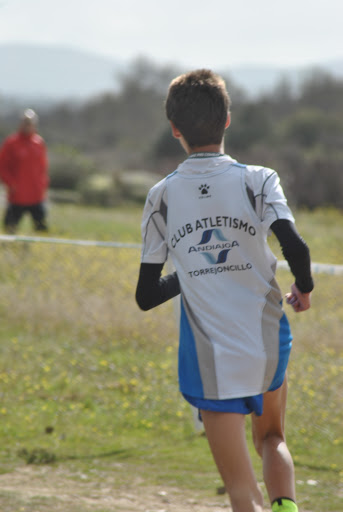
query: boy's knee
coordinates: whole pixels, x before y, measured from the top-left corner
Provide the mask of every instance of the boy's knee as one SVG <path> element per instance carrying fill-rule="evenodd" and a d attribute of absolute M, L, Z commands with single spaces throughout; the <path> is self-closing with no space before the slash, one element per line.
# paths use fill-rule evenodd
<path fill-rule="evenodd" d="M 285 437 L 283 432 L 277 431 L 266 432 L 259 436 L 254 430 L 253 435 L 253 441 L 255 449 L 259 456 L 261 457 L 263 456 L 263 452 L 266 446 L 271 447 L 275 446 L 276 449 L 280 443 L 285 442 Z"/>

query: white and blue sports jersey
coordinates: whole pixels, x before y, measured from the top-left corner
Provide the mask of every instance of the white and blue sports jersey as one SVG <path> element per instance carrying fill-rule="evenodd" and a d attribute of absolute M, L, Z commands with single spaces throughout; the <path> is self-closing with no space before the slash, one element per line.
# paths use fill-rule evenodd
<path fill-rule="evenodd" d="M 180 390 L 187 395 L 200 398 L 220 400 L 251 396 L 265 392 L 270 388 L 279 365 L 281 320 L 283 316 L 281 292 L 275 280 L 276 260 L 266 241 L 271 224 L 278 219 L 294 220 L 275 171 L 262 167 L 241 165 L 227 155 L 212 153 L 192 154 L 176 171 L 155 185 L 149 192 L 143 214 L 142 229 L 143 244 L 142 263 L 163 263 L 171 257 L 179 278 L 181 293 L 180 342 L 179 351 L 179 374 Z"/>

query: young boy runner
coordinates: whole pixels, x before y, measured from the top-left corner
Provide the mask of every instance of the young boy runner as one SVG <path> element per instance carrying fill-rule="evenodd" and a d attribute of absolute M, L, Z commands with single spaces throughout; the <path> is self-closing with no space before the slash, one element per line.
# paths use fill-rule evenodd
<path fill-rule="evenodd" d="M 223 152 L 223 135 L 230 122 L 230 100 L 223 79 L 209 70 L 198 70 L 177 77 L 170 84 L 166 104 L 166 111 L 174 137 L 178 139 L 189 156 L 173 173 L 155 185 L 148 194 L 142 220 L 143 247 L 136 299 L 141 309 L 148 310 L 181 293 L 179 364 L 179 387 L 186 400 L 199 409 L 213 456 L 229 495 L 234 512 L 262 512 L 263 498 L 253 471 L 245 436 L 245 415 L 252 413 L 253 440 L 257 451 L 262 458 L 264 477 L 273 512 L 296 512 L 293 462 L 286 444 L 284 427 L 287 389 L 286 371 L 292 340 L 288 322 L 282 308 L 282 297 L 275 279 L 276 259 L 267 245 L 267 236 L 271 229 L 278 239 L 295 279 L 287 299 L 297 313 L 310 308 L 310 293 L 313 288 L 308 247 L 297 232 L 276 172 L 267 168 L 240 164 Z M 161 272 L 169 254 L 177 271 L 161 278 Z"/>

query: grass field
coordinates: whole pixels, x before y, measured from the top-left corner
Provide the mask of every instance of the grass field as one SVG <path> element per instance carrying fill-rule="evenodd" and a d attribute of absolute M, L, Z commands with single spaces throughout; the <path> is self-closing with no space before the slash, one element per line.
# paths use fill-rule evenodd
<path fill-rule="evenodd" d="M 42 512 L 54 510 L 63 512 L 133 510 L 105 500 L 83 498 L 109 487 L 108 496 L 122 493 L 124 488 L 134 494 L 144 494 L 149 489 L 161 489 L 168 493 L 177 492 L 198 500 L 192 510 L 200 510 L 200 504 L 214 498 L 219 508 L 227 503 L 226 498 L 214 494 L 221 485 L 204 437 L 195 431 L 191 411 L 179 395 L 177 384 L 177 330 L 172 302 L 147 313 L 140 312 L 133 299 L 139 264 L 139 250 L 3 242 L 1 247 L 0 342 L 0 435 L 0 512 Z M 290 389 L 287 426 L 288 440 L 296 465 L 297 491 L 300 511 L 337 512 L 343 510 L 343 413 L 342 400 L 343 378 L 343 308 L 342 304 L 343 276 L 315 275 L 316 285 L 312 309 L 301 316 L 289 311 L 295 340 L 289 372 Z M 73 238 L 140 242 L 140 208 L 100 209 L 53 206 L 50 213 L 51 236 Z M 342 264 L 343 214 L 333 210 L 299 212 L 297 226 L 311 247 L 313 262 Z M 27 487 L 23 478 L 18 479 L 17 490 L 8 483 L 11 478 L 15 482 L 19 474 L 36 485 L 34 492 L 20 493 L 20 486 Z M 287 271 L 278 271 L 278 278 L 283 291 L 287 292 L 292 277 Z M 159 510 L 178 510 L 164 500 L 162 492 Z M 63 486 L 76 495 L 76 499 L 62 499 Z M 21 233 L 33 234 L 27 219 L 21 227 Z M 254 464 L 260 481 L 262 477 L 259 460 L 254 455 Z M 278 249 L 273 239 L 270 243 L 279 255 Z M 148 503 L 145 510 L 158 510 L 152 507 Z M 54 486 L 60 490 L 48 492 Z"/>

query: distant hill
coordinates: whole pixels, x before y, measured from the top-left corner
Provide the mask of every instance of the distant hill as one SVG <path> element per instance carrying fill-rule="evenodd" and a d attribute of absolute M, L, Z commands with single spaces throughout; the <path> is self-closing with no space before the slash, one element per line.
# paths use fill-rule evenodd
<path fill-rule="evenodd" d="M 293 67 L 287 68 L 267 67 L 252 65 L 246 65 L 232 68 L 227 70 L 227 74 L 232 78 L 233 82 L 242 87 L 248 93 L 253 96 L 266 92 L 271 91 L 281 80 L 286 79 L 296 89 L 309 74 L 315 70 L 319 69 L 343 80 L 343 59 L 319 63 L 308 67 Z"/>
<path fill-rule="evenodd" d="M 0 45 L 0 95 L 18 101 L 32 99 L 46 102 L 70 99 L 81 100 L 109 90 L 115 90 L 118 86 L 118 74 L 126 70 L 129 64 L 121 61 L 74 49 L 62 47 L 49 47 L 19 44 Z M 248 94 L 255 96 L 272 89 L 281 78 L 286 78 L 296 87 L 309 69 L 301 68 L 285 69 L 252 65 L 236 67 L 222 71 L 230 76 L 236 85 L 245 89 Z M 317 67 L 327 71 L 334 75 L 343 78 L 343 59 L 325 63 L 318 63 Z"/>
<path fill-rule="evenodd" d="M 123 66 L 120 62 L 89 53 L 62 47 L 47 47 L 13 44 L 11 45 L 0 45 L 0 94 L 17 98 L 30 98 L 46 100 L 59 100 L 69 98 L 84 98 L 95 94 L 101 91 L 114 89 L 116 82 L 116 76 Z"/>

